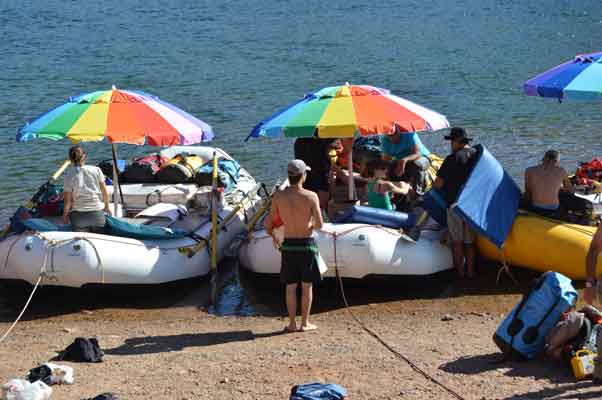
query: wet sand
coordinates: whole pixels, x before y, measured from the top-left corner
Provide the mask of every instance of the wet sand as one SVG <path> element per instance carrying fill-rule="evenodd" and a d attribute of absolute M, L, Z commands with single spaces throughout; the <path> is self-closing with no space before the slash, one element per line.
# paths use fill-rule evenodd
<path fill-rule="evenodd" d="M 72 386 L 54 386 L 54 399 L 79 399 L 107 391 L 117 392 L 125 399 L 286 399 L 293 385 L 317 380 L 338 383 L 348 389 L 351 399 L 448 399 L 450 395 L 418 374 L 359 327 L 349 315 L 334 281 L 324 281 L 316 291 L 313 322 L 320 326 L 316 332 L 281 334 L 286 322 L 281 288 L 273 281 L 246 273 L 238 274 L 232 262 L 220 265 L 218 307 L 208 307 L 211 292 L 210 278 L 154 288 L 127 288 L 45 289 L 38 293 L 23 320 L 0 347 L 0 380 L 4 382 L 14 377 L 22 377 L 31 368 L 52 358 L 78 336 L 97 336 L 106 354 L 104 363 L 95 364 L 66 363 L 76 368 L 76 383 Z M 345 290 L 354 314 L 391 346 L 408 357 L 431 375 L 468 399 L 553 399 L 602 398 L 602 388 L 588 381 L 576 382 L 566 366 L 543 360 L 524 363 L 500 362 L 501 357 L 490 337 L 503 317 L 520 298 L 520 293 L 534 275 L 516 270 L 520 287 L 503 275 L 501 285 L 496 285 L 494 267 L 483 267 L 477 280 L 456 284 L 451 274 L 443 274 L 433 279 L 415 279 L 369 284 L 346 281 Z M 0 287 L 0 331 L 7 329 L 25 301 L 30 287 Z"/>

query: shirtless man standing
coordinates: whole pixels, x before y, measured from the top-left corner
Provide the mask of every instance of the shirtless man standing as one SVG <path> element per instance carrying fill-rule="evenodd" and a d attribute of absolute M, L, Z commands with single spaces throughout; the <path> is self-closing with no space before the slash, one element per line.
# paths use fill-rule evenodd
<path fill-rule="evenodd" d="M 313 192 L 303 188 L 303 184 L 306 178 L 306 171 L 311 170 L 302 160 L 296 159 L 289 162 L 288 167 L 288 178 L 290 186 L 274 195 L 270 211 L 264 223 L 267 232 L 271 235 L 273 228 L 273 221 L 279 216 L 284 226 L 284 240 L 281 247 L 282 259 L 280 276 L 282 281 L 286 286 L 286 302 L 289 319 L 289 324 L 285 329 L 286 333 L 297 331 L 296 317 L 297 303 L 297 286 L 300 281 L 302 285 L 302 297 L 301 302 L 302 320 L 299 331 L 315 330 L 317 327 L 308 321 L 313 296 L 312 283 L 321 279 L 318 263 L 317 246 L 312 236 L 312 231 L 322 229 L 323 223 L 318 196 Z"/>
<path fill-rule="evenodd" d="M 573 188 L 566 172 L 563 168 L 558 165 L 559 161 L 559 153 L 554 150 L 549 150 L 545 154 L 541 164 L 526 169 L 525 174 L 525 197 L 529 204 L 531 211 L 546 217 L 553 218 L 558 218 L 559 200 L 558 195 L 560 188 L 572 193 Z"/>

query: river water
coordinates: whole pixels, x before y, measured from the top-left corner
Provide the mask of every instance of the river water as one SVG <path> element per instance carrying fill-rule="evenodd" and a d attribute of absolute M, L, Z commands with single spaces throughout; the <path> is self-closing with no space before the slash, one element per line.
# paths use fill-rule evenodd
<path fill-rule="evenodd" d="M 270 183 L 283 174 L 283 167 L 292 154 L 292 142 L 288 139 L 243 141 L 253 126 L 279 108 L 320 87 L 348 82 L 379 86 L 445 114 L 453 125 L 463 126 L 498 157 L 511 174 L 520 181 L 523 168 L 539 159 L 547 148 L 560 149 L 564 166 L 572 171 L 577 161 L 588 159 L 599 153 L 600 104 L 559 102 L 522 95 L 522 84 L 526 79 L 581 52 L 600 50 L 602 39 L 602 8 L 597 0 L 545 0 L 536 2 L 499 0 L 434 0 L 381 2 L 350 0 L 288 2 L 277 0 L 250 2 L 113 1 L 99 2 L 7 0 L 0 2 L 0 85 L 3 95 L 0 104 L 0 220 L 5 220 L 20 203 L 55 170 L 65 156 L 68 141 L 15 143 L 16 128 L 39 114 L 65 101 L 71 95 L 112 86 L 145 90 L 188 110 L 214 127 L 217 137 L 213 143 L 227 150 L 259 179 Z M 439 133 L 422 135 L 430 149 L 443 154 L 448 150 Z M 110 158 L 109 146 L 105 142 L 87 145 L 93 160 Z M 120 145 L 120 156 L 149 152 L 151 148 Z"/>

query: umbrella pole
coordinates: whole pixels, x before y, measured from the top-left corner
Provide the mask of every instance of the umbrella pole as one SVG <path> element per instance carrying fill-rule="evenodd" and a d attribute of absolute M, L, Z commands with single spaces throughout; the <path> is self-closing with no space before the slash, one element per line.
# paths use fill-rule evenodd
<path fill-rule="evenodd" d="M 113 169 L 113 197 L 114 207 L 113 216 L 118 217 L 119 196 L 119 192 L 121 192 L 121 188 L 119 183 L 117 166 L 116 145 L 112 142 L 112 147 Z"/>
<path fill-rule="evenodd" d="M 348 158 L 348 169 L 349 173 L 348 188 L 348 199 L 349 201 L 353 201 L 355 196 L 354 195 L 354 185 L 353 164 L 353 159 L 352 155 L 353 151 L 353 146 L 352 144 L 351 149 Z"/>

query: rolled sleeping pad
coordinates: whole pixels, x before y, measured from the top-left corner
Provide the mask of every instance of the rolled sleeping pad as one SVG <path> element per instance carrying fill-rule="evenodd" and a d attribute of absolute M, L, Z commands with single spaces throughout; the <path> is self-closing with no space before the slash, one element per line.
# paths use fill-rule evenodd
<path fill-rule="evenodd" d="M 386 227 L 398 229 L 402 228 L 406 229 L 414 227 L 416 223 L 417 216 L 413 214 L 409 214 L 401 212 L 363 206 L 353 206 L 337 218 L 335 222 L 340 223 L 361 223 L 373 225 L 380 225 Z"/>
<path fill-rule="evenodd" d="M 180 154 L 170 160 L 167 164 L 163 165 L 157 173 L 157 180 L 161 183 L 168 183 L 172 184 L 187 183 L 191 181 L 195 172 L 204 162 L 202 158 L 194 155 L 186 155 Z"/>

